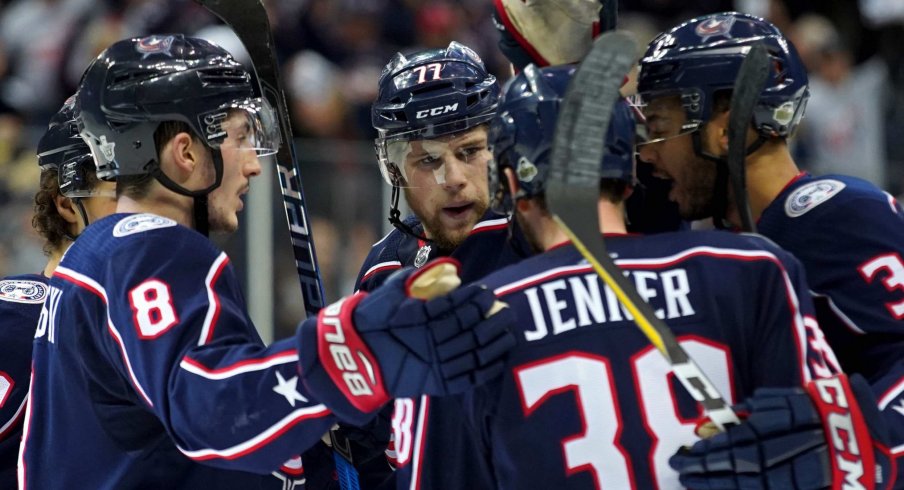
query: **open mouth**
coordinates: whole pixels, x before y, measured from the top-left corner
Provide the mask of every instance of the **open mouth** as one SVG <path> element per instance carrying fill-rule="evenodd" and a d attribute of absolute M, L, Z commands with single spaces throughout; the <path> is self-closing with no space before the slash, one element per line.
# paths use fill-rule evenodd
<path fill-rule="evenodd" d="M 443 208 L 443 212 L 447 215 L 454 218 L 458 218 L 463 216 L 469 212 L 474 207 L 473 203 L 462 204 L 464 205 L 452 206 L 448 206 Z"/>

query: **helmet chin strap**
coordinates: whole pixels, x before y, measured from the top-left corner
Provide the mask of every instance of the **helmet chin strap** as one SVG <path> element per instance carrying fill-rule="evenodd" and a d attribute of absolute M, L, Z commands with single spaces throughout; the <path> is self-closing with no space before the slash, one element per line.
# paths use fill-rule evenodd
<path fill-rule="evenodd" d="M 433 241 L 421 234 L 418 234 L 414 229 L 403 222 L 400 218 L 401 213 L 398 208 L 400 193 L 400 187 L 393 184 L 391 194 L 391 204 L 389 222 L 398 230 L 416 239 L 425 241 L 426 242 L 431 242 Z"/>
<path fill-rule="evenodd" d="M 85 228 L 90 224 L 87 217 L 87 213 L 82 202 L 81 203 L 81 198 L 74 197 L 69 199 L 74 205 L 77 212 Z M 64 233 L 64 237 L 71 241 L 75 241 L 79 234 L 71 234 L 67 232 Z"/>
<path fill-rule="evenodd" d="M 729 168 L 727 158 L 714 155 L 706 152 L 702 150 L 701 130 L 697 129 L 692 135 L 693 146 L 695 154 L 699 157 L 715 163 L 716 167 L 716 174 L 712 196 L 712 215 L 714 226 L 719 229 L 733 229 L 736 227 L 727 220 L 729 177 Z M 759 133 L 757 139 L 745 150 L 745 156 L 748 156 L 760 148 L 765 143 L 766 139 Z"/>
<path fill-rule="evenodd" d="M 194 229 L 206 237 L 209 233 L 208 195 L 215 189 L 221 185 L 223 177 L 223 160 L 219 149 L 211 149 L 211 155 L 215 171 L 215 180 L 212 185 L 204 189 L 193 191 L 186 189 L 173 181 L 163 172 L 159 164 L 155 165 L 150 174 L 165 187 L 173 192 L 193 198 L 193 207 L 192 212 Z"/>

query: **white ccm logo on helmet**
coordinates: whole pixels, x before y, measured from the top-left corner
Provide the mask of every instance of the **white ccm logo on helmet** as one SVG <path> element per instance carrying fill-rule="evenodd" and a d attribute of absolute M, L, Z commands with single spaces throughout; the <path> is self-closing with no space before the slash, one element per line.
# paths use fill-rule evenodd
<path fill-rule="evenodd" d="M 855 437 L 854 423 L 851 414 L 850 405 L 845 395 L 845 391 L 838 376 L 830 378 L 818 379 L 813 381 L 820 399 L 829 406 L 835 408 L 825 418 L 825 425 L 828 432 L 829 442 L 834 448 L 837 468 L 844 475 L 842 484 L 842 488 L 846 490 L 867 490 L 860 480 L 864 475 L 865 470 L 861 456 L 861 451 Z"/>
<path fill-rule="evenodd" d="M 458 110 L 458 105 L 457 101 L 455 104 L 442 106 L 421 110 L 416 112 L 416 119 L 424 118 L 430 116 L 437 116 Z"/>
<path fill-rule="evenodd" d="M 342 372 L 342 377 L 350 393 L 354 396 L 369 396 L 374 394 L 371 385 L 375 383 L 373 367 L 363 355 L 359 356 L 368 376 L 362 372 L 351 349 L 347 344 L 347 340 L 340 315 L 343 299 L 326 307 L 321 323 L 334 327 L 334 332 L 324 334 L 323 338 L 329 343 L 329 351 L 335 364 Z"/>

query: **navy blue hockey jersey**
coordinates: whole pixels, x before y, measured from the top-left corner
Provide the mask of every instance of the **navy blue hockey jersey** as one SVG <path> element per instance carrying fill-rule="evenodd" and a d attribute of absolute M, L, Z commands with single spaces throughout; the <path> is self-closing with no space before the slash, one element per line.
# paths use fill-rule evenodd
<path fill-rule="evenodd" d="M 22 433 L 22 423 L 28 391 L 31 366 L 32 342 L 43 302 L 47 295 L 47 278 L 42 275 L 28 274 L 8 277 L 0 281 L 0 488 L 16 488 L 16 474 L 17 456 Z"/>
<path fill-rule="evenodd" d="M 459 400 L 467 423 L 457 428 L 429 423 L 429 414 L 401 410 L 395 433 L 399 464 L 411 466 L 409 482 L 400 480 L 398 488 L 615 489 L 681 488 L 666 461 L 680 446 L 695 441 L 694 427 L 702 411 L 671 373 L 668 364 L 633 323 L 612 292 L 569 243 L 481 279 L 516 312 L 519 324 L 516 334 L 520 344 L 512 351 L 504 377 L 477 388 Z M 645 237 L 631 236 L 606 237 L 609 251 L 659 317 L 672 328 L 680 342 L 729 402 L 739 401 L 761 386 L 795 386 L 813 377 L 837 372 L 834 358 L 818 328 L 800 264 L 792 256 L 758 236 L 711 232 L 667 233 Z M 477 443 L 471 450 L 486 461 L 485 481 L 463 485 L 458 474 L 441 471 L 446 462 L 438 452 L 424 454 L 425 445 L 443 446 L 445 440 L 459 441 L 467 431 Z M 396 409 L 416 410 L 413 401 L 397 400 Z"/>
<path fill-rule="evenodd" d="M 517 226 L 510 226 L 507 217 L 488 211 L 474 227 L 465 241 L 448 255 L 461 263 L 459 274 L 464 283 L 475 281 L 493 271 L 521 260 L 528 254 L 529 247 Z M 430 244 L 395 229 L 374 244 L 359 273 L 356 289 L 370 291 L 382 284 L 395 271 L 406 266 L 421 266 L 430 260 L 441 256 L 442 252 Z M 394 485 L 389 478 L 390 471 L 385 452 L 389 440 L 392 408 L 386 410 L 369 426 L 362 429 L 343 427 L 341 433 L 353 442 L 352 449 L 356 466 L 361 474 L 362 488 L 387 488 Z M 449 440 L 443 448 L 434 448 L 444 454 L 455 454 L 441 471 L 451 473 L 475 473 L 480 461 L 469 458 L 471 442 L 462 438 L 453 446 Z M 432 412 L 442 412 L 433 419 L 440 420 L 443 425 L 457 426 L 463 423 L 459 410 L 448 410 L 445 400 L 431 405 Z M 424 232 L 416 217 L 409 217 L 405 222 L 418 233 Z M 387 454 L 394 458 L 393 441 Z M 402 467 L 398 473 L 406 474 L 410 468 Z M 458 397 L 447 397 L 442 400 L 453 399 Z"/>
<path fill-rule="evenodd" d="M 863 374 L 871 383 L 879 399 L 880 406 L 893 432 L 893 454 L 904 458 L 904 211 L 892 196 L 866 181 L 848 176 L 830 175 L 819 177 L 803 174 L 791 181 L 763 213 L 758 223 L 758 231 L 795 255 L 804 265 L 814 299 L 819 323 L 845 371 Z"/>
<path fill-rule="evenodd" d="M 269 473 L 319 439 L 335 421 L 329 410 L 312 399 L 298 379 L 296 339 L 286 339 L 264 347 L 247 315 L 242 293 L 228 257 L 200 234 L 166 218 L 148 214 L 116 214 L 91 224 L 68 251 L 52 278 L 35 337 L 32 387 L 26 416 L 20 484 L 27 489 L 84 488 L 98 489 L 187 488 L 249 489 L 271 487 L 275 479 Z"/>

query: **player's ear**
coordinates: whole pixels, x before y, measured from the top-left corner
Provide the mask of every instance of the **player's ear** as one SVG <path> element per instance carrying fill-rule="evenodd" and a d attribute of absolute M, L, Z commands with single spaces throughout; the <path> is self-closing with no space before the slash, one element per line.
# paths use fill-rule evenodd
<path fill-rule="evenodd" d="M 507 183 L 506 190 L 514 202 L 515 196 L 520 189 L 519 183 L 516 177 L 513 169 L 509 167 L 502 168 Z"/>
<path fill-rule="evenodd" d="M 57 212 L 63 220 L 65 220 L 69 225 L 70 229 L 70 233 L 74 235 L 75 228 L 80 219 L 73 202 L 70 198 L 58 194 L 54 198 L 54 202 Z"/>
<path fill-rule="evenodd" d="M 188 132 L 179 132 L 171 140 L 164 145 L 163 154 L 161 164 L 168 158 L 174 165 L 179 174 L 184 174 L 186 177 L 191 174 L 202 160 L 202 154 L 203 149 Z"/>
<path fill-rule="evenodd" d="M 519 182 L 513 169 L 509 167 L 505 167 L 503 170 L 507 184 L 506 192 L 508 192 L 515 207 L 521 211 L 526 211 L 529 206 L 528 200 L 522 199 L 516 199 L 516 196 L 520 190 Z"/>
<path fill-rule="evenodd" d="M 717 144 L 721 154 L 727 154 L 728 150 L 728 124 L 730 111 L 725 111 L 718 114 L 714 114 L 709 123 L 711 129 L 717 137 Z"/>

